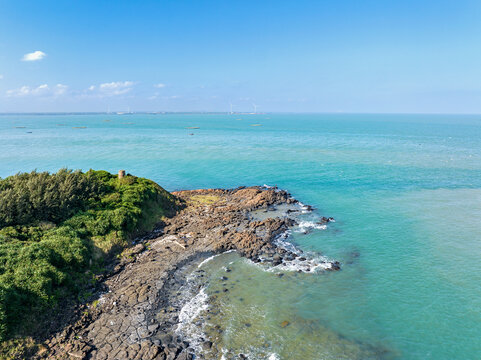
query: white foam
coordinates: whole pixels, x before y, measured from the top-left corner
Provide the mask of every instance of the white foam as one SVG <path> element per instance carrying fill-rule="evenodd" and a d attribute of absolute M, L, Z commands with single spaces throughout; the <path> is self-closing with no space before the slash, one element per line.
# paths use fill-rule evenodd
<path fill-rule="evenodd" d="M 223 348 L 221 349 L 222 355 L 220 360 L 226 360 L 226 359 L 225 355 L 227 354 L 227 350 Z"/>
<path fill-rule="evenodd" d="M 305 253 L 300 250 L 293 244 L 287 240 L 290 234 L 290 230 L 288 230 L 280 235 L 274 241 L 275 245 L 298 255 L 298 257 L 292 260 L 283 260 L 282 264 L 267 269 L 267 271 L 274 272 L 278 270 L 289 271 L 301 271 L 306 273 L 327 270 L 332 268 L 332 264 L 330 260 L 323 256 L 316 255 L 309 253 Z M 307 260 L 299 260 L 300 257 L 305 257 Z"/>
<path fill-rule="evenodd" d="M 198 352 L 202 351 L 200 338 L 203 338 L 204 334 L 201 328 L 197 327 L 194 322 L 200 314 L 208 309 L 208 296 L 205 292 L 205 288 L 203 288 L 183 306 L 179 314 L 176 332 L 187 338 L 191 346 Z"/>
<path fill-rule="evenodd" d="M 315 222 L 311 221 L 300 221 L 298 225 L 298 230 L 295 231 L 305 233 L 309 230 L 307 229 L 312 229 L 325 230 L 327 227 L 327 225 L 323 224 L 319 224 Z"/>
<path fill-rule="evenodd" d="M 268 360 L 278 360 L 280 359 L 278 355 L 279 354 L 273 353 L 271 353 L 268 358 Z"/>
<path fill-rule="evenodd" d="M 299 258 L 304 256 L 299 256 L 292 260 L 283 260 L 281 264 L 274 266 L 269 266 L 265 263 L 262 262 L 256 263 L 249 259 L 243 257 L 243 261 L 244 261 L 252 266 L 254 266 L 263 271 L 267 272 L 278 273 L 279 271 L 298 272 L 300 271 L 304 273 L 314 273 L 323 271 L 328 270 L 332 268 L 332 264 L 327 258 L 320 256 L 303 260 L 299 260 Z M 308 254 L 302 254 L 308 256 Z"/>
<path fill-rule="evenodd" d="M 270 186 L 266 184 L 265 184 L 262 186 L 260 187 L 263 188 L 266 190 L 272 189 L 276 192 L 278 192 L 283 191 L 276 186 Z"/>
<path fill-rule="evenodd" d="M 228 251 L 218 254 L 213 255 L 206 259 L 201 262 L 198 266 L 198 268 L 200 268 L 207 263 L 212 260 L 216 257 L 220 256 L 220 255 L 236 251 L 234 250 L 228 250 Z"/>
<path fill-rule="evenodd" d="M 301 213 L 308 213 L 310 212 L 309 207 L 302 203 L 303 202 L 298 202 L 299 207 L 300 205 Z"/>
<path fill-rule="evenodd" d="M 322 271 L 330 269 L 333 265 L 327 259 L 321 258 L 307 259 L 302 261 L 297 258 L 293 260 L 284 261 L 280 264 L 268 270 L 272 272 L 278 270 L 288 271 L 292 271 L 296 272 L 301 271 L 307 273 Z"/>
<path fill-rule="evenodd" d="M 196 295 L 183 306 L 179 314 L 179 327 L 186 323 L 189 323 L 199 315 L 200 313 L 208 308 L 208 302 L 207 304 L 208 297 L 206 293 L 204 288 L 202 288 L 197 295 Z"/>

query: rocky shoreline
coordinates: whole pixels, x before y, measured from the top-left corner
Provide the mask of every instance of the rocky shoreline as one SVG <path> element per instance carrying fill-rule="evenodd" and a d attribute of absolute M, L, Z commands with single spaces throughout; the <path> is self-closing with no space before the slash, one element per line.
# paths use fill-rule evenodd
<path fill-rule="evenodd" d="M 301 204 L 285 191 L 276 188 L 256 187 L 240 188 L 228 190 L 217 189 L 182 191 L 173 193 L 185 201 L 186 206 L 175 216 L 124 253 L 119 262 L 102 282 L 101 291 L 95 300 L 82 308 L 75 320 L 46 341 L 36 358 L 77 359 L 193 359 L 196 351 L 187 340 L 176 333 L 180 312 L 187 299 L 181 290 L 188 276 L 197 268 L 197 264 L 210 256 L 232 250 L 254 262 L 281 268 L 297 263 L 299 271 L 310 272 L 319 268 L 323 270 L 340 270 L 340 263 L 333 261 L 315 263 L 299 250 L 284 245 L 283 238 L 293 226 L 299 225 L 294 217 L 295 213 L 312 211 L 309 207 Z M 324 226 L 333 218 L 320 218 L 317 226 Z M 209 339 L 200 339 L 205 347 L 213 346 Z M 202 272 L 197 270 L 197 276 L 202 277 Z"/>

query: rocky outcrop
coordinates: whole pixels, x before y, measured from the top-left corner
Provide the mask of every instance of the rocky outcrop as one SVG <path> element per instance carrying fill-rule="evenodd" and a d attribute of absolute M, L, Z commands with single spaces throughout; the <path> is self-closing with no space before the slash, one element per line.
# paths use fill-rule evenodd
<path fill-rule="evenodd" d="M 174 217 L 167 220 L 162 229 L 156 229 L 154 238 L 148 237 L 125 252 L 123 257 L 102 284 L 98 299 L 82 307 L 76 320 L 46 341 L 44 351 L 37 358 L 58 358 L 111 360 L 109 359 L 193 359 L 193 350 L 183 339 L 176 336 L 174 331 L 180 308 L 170 295 L 177 293 L 183 280 L 181 268 L 203 254 L 211 254 L 233 249 L 256 262 L 268 262 L 275 266 L 286 260 L 293 260 L 300 255 L 276 246 L 274 240 L 296 222 L 288 217 L 255 220 L 249 214 L 254 210 L 269 207 L 278 204 L 295 204 L 296 200 L 283 190 L 249 187 L 229 190 L 213 189 L 174 192 L 174 194 L 185 201 L 186 207 Z"/>

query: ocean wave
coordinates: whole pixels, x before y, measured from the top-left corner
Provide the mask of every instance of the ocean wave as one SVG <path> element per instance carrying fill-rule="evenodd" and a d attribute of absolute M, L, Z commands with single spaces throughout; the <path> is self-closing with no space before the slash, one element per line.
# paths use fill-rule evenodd
<path fill-rule="evenodd" d="M 304 256 L 299 256 L 295 259 L 291 260 L 282 260 L 282 263 L 272 266 L 267 263 L 262 261 L 257 263 L 247 258 L 243 258 L 244 261 L 250 265 L 256 267 L 261 270 L 266 272 L 277 273 L 285 271 L 288 272 L 293 272 L 314 273 L 332 269 L 332 263 L 328 258 L 320 256 L 312 257 L 307 258 L 306 256 L 311 256 L 304 253 Z M 305 258 L 301 261 L 300 258 Z"/>
<path fill-rule="evenodd" d="M 201 351 L 201 340 L 204 336 L 204 333 L 201 327 L 196 326 L 194 322 L 200 314 L 208 309 L 208 296 L 203 287 L 199 292 L 188 301 L 181 309 L 178 318 L 178 323 L 176 332 L 186 338 L 193 349 L 197 352 Z"/>
<path fill-rule="evenodd" d="M 283 260 L 282 263 L 267 270 L 268 271 L 284 270 L 285 271 L 300 271 L 308 273 L 323 270 L 327 270 L 332 268 L 332 262 L 326 257 L 309 253 L 305 253 L 299 249 L 292 243 L 287 240 L 290 235 L 290 230 L 288 230 L 276 237 L 274 244 L 278 247 L 284 249 L 298 255 L 298 257 L 292 260 Z M 306 260 L 299 260 L 303 258 Z"/>
<path fill-rule="evenodd" d="M 223 252 L 224 253 L 215 254 L 204 260 L 200 263 L 199 262 L 198 268 L 200 268 L 207 263 L 214 259 L 214 258 L 224 254 L 236 251 L 237 250 L 230 250 Z"/>
<path fill-rule="evenodd" d="M 202 288 L 197 295 L 196 295 L 183 306 L 179 314 L 179 325 L 185 324 L 195 318 L 199 315 L 201 311 L 208 309 L 207 299 L 208 301 L 208 296 L 205 292 L 205 288 Z"/>
<path fill-rule="evenodd" d="M 279 192 L 283 190 L 281 189 L 280 189 L 276 186 L 270 186 L 266 184 L 263 184 L 261 187 L 262 189 L 269 190 L 271 189 L 275 191 L 275 192 Z"/>
<path fill-rule="evenodd" d="M 297 226 L 298 226 L 298 229 L 294 231 L 298 232 L 305 233 L 310 229 L 325 230 L 327 227 L 328 226 L 324 224 L 320 224 L 313 221 L 300 221 Z"/>
<path fill-rule="evenodd" d="M 310 273 L 320 271 L 328 270 L 332 268 L 331 262 L 326 258 L 317 257 L 319 258 L 316 258 L 301 260 L 297 258 L 293 260 L 284 261 L 280 264 L 275 266 L 267 270 L 271 272 L 278 270 L 296 272 L 300 271 L 306 273 Z"/>
<path fill-rule="evenodd" d="M 306 205 L 299 201 L 298 203 L 297 203 L 301 210 L 301 213 L 307 213 L 311 212 L 311 207 Z"/>

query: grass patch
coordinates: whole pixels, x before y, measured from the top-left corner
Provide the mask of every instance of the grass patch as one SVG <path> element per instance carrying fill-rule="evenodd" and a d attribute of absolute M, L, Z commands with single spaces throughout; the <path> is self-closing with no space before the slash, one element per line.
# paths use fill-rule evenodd
<path fill-rule="evenodd" d="M 215 195 L 194 195 L 189 198 L 189 202 L 193 205 L 211 205 L 216 203 L 220 201 L 221 199 L 219 196 Z"/>

